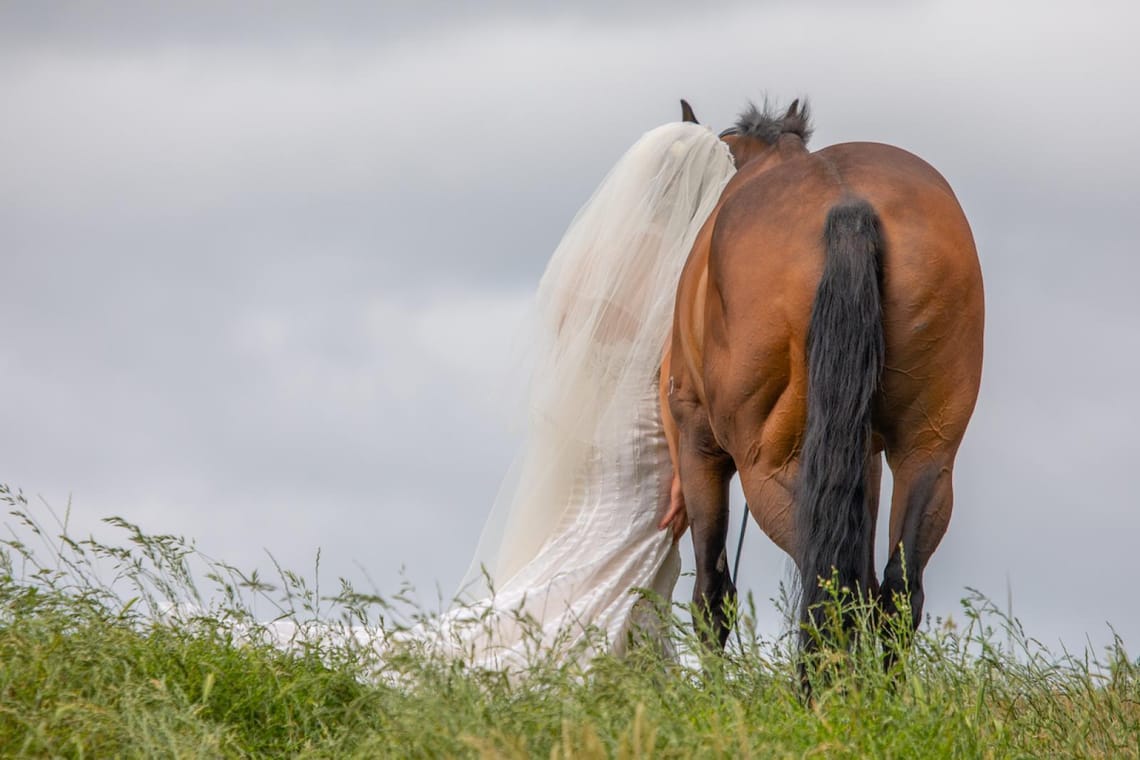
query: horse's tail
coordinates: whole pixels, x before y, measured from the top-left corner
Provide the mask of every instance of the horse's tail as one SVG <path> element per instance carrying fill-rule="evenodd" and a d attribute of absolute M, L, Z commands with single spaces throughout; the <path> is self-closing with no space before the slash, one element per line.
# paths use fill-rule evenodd
<path fill-rule="evenodd" d="M 797 560 L 802 577 L 801 623 L 821 623 L 816 606 L 831 595 L 819 584 L 836 574 L 841 595 L 844 587 L 854 594 L 866 594 L 873 537 L 866 502 L 866 469 L 870 445 L 872 406 L 880 381 L 885 357 L 880 290 L 883 245 L 877 213 L 864 199 L 847 199 L 830 208 L 823 233 L 826 260 L 813 305 L 807 341 L 808 367 L 807 421 L 802 447 L 797 488 Z M 805 625 L 800 640 L 809 644 L 811 633 Z"/>

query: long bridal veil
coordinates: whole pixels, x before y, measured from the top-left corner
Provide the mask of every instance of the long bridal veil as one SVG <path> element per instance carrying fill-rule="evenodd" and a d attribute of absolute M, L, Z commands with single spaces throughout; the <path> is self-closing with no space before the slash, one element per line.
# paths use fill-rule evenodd
<path fill-rule="evenodd" d="M 539 285 L 530 350 L 533 374 L 529 388 L 527 428 L 524 446 L 497 498 L 460 591 L 460 598 L 485 598 L 488 594 L 487 577 L 499 588 L 537 556 L 573 497 L 575 479 L 591 456 L 605 458 L 618 446 L 627 445 L 631 410 L 652 391 L 670 329 L 677 282 L 695 237 L 734 170 L 729 150 L 707 127 L 677 122 L 649 131 L 620 159 L 573 220 L 552 257 Z"/>

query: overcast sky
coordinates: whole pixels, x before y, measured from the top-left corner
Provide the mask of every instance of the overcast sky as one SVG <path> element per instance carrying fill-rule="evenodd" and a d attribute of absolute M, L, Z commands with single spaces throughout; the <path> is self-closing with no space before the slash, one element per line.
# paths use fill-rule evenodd
<path fill-rule="evenodd" d="M 811 96 L 818 146 L 858 139 L 895 143 L 931 161 L 952 183 L 974 227 L 986 284 L 988 319 L 982 396 L 957 464 L 955 518 L 927 573 L 927 612 L 953 615 L 967 585 L 1012 603 L 1030 633 L 1050 644 L 1106 643 L 1109 622 L 1140 651 L 1140 502 L 1136 490 L 1140 305 L 1136 248 L 1140 153 L 1135 149 L 1140 62 L 1133 36 L 1140 19 L 1135 2 L 766 3 L 727 4 L 713 12 L 702 3 L 577 3 L 572 10 L 525 2 L 457 4 L 463 12 L 434 3 L 10 3 L 0 6 L 0 479 L 60 508 L 71 498 L 74 524 L 86 531 L 111 513 L 193 538 L 209 553 L 244 567 L 262 564 L 268 549 L 286 566 L 305 570 L 320 546 L 325 570 L 395 590 L 402 566 L 427 601 L 454 591 L 517 442 L 517 377 L 511 345 L 543 266 L 573 214 L 614 161 L 643 131 L 677 117 L 679 96 L 719 130 L 751 99 Z M 785 574 L 784 556 L 752 525 L 739 585 L 767 600 Z"/>

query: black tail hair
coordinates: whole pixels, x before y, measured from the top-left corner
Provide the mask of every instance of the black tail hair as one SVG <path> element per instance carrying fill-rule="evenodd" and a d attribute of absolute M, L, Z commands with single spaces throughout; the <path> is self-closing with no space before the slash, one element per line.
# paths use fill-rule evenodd
<path fill-rule="evenodd" d="M 817 605 L 830 596 L 819 584 L 836 573 L 840 591 L 845 587 L 853 594 L 867 594 L 869 580 L 867 576 L 873 538 L 866 503 L 866 467 L 870 447 L 872 404 L 880 383 L 885 352 L 880 291 L 883 243 L 877 213 L 864 199 L 843 199 L 829 211 L 823 233 L 826 261 L 815 297 L 807 340 L 808 370 L 807 422 L 802 447 L 797 488 L 797 558 L 802 580 L 800 622 L 821 624 Z M 801 643 L 810 646 L 812 635 L 807 625 L 801 629 Z"/>

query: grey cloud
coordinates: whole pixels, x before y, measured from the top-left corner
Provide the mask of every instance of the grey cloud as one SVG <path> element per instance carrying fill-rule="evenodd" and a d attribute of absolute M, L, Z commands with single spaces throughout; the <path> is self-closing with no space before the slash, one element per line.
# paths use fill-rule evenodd
<path fill-rule="evenodd" d="M 1140 529 L 1129 475 L 1134 443 L 1138 267 L 1132 218 L 1140 159 L 1129 146 L 1139 63 L 1126 33 L 1132 6 L 1016 8 L 930 3 L 864 8 L 778 4 L 758 9 L 690 12 L 680 5 L 643 23 L 636 13 L 567 18 L 505 4 L 477 25 L 435 15 L 430 5 L 356 8 L 350 18 L 317 6 L 240 6 L 229 26 L 218 23 L 219 6 L 120 4 L 100 13 L 93 6 L 5 5 L 0 95 L 7 106 L 0 140 L 0 254 L 5 282 L 0 308 L 1 477 L 59 503 L 74 493 L 77 521 L 122 511 L 156 530 L 185 531 L 231 562 L 255 562 L 267 546 L 289 566 L 304 567 L 320 544 L 329 571 L 355 574 L 356 559 L 390 592 L 400 563 L 428 595 L 435 579 L 446 593 L 461 573 L 512 449 L 509 345 L 526 297 L 573 212 L 621 152 L 646 128 L 676 116 L 676 97 L 689 97 L 703 121 L 724 126 L 748 97 L 810 95 L 816 108 L 817 145 L 856 138 L 895 142 L 929 159 L 950 179 L 972 221 L 987 278 L 987 361 L 979 408 L 959 460 L 954 525 L 930 568 L 930 611 L 952 613 L 966 583 L 1002 595 L 1007 574 L 1031 633 L 1076 643 L 1111 619 L 1131 641 L 1140 636 L 1140 618 L 1118 603 L 1129 595 L 1131 537 Z M 784 559 L 753 525 L 742 573 L 761 598 L 773 595 Z"/>
<path fill-rule="evenodd" d="M 238 4 L 212 0 L 149 3 L 144 0 L 125 0 L 97 6 L 63 0 L 47 0 L 35 3 L 9 4 L 0 9 L 0 40 L 10 50 L 12 46 L 42 49 L 75 48 L 113 53 L 128 48 L 257 46 L 286 47 L 299 45 L 367 47 L 412 38 L 429 37 L 474 25 L 486 26 L 550 22 L 568 25 L 649 25 L 674 22 L 679 18 L 704 12 L 678 0 L 633 0 L 621 3 L 588 0 L 572 4 L 536 3 L 523 0 L 487 0 L 477 3 L 348 0 L 330 8 L 294 0 L 255 0 Z M 739 3 L 724 3 L 717 12 L 723 13 Z"/>

